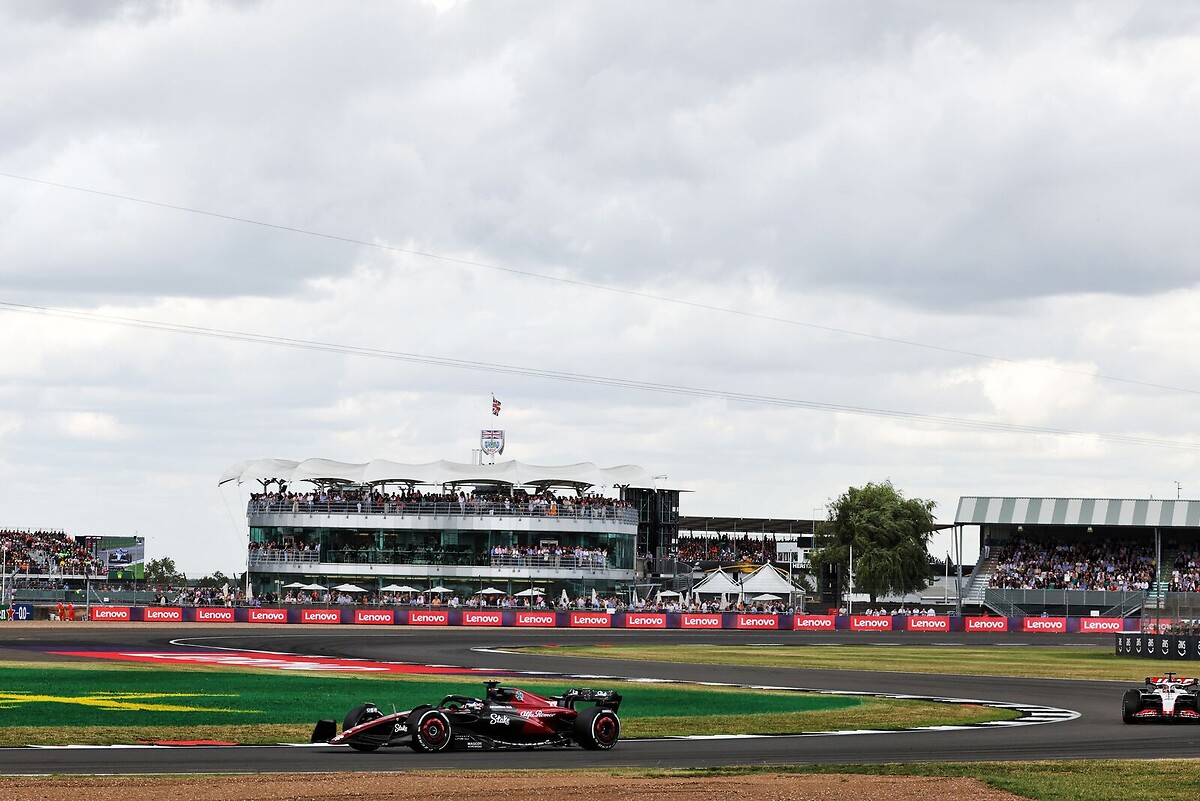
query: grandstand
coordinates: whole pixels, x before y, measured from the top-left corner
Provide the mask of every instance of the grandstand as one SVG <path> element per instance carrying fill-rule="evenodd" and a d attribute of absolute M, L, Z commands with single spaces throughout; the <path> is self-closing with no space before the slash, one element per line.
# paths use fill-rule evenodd
<path fill-rule="evenodd" d="M 1157 616 L 1181 603 L 1174 595 L 1193 593 L 1200 585 L 1200 501 L 1182 500 L 968 496 L 960 498 L 954 524 L 960 537 L 966 526 L 979 526 L 979 558 L 962 599 L 966 606 L 985 607 L 996 613 L 1009 616 L 1037 614 L 1093 614 L 1104 617 Z"/>
<path fill-rule="evenodd" d="M 636 466 L 601 468 L 589 463 L 560 466 L 535 466 L 513 461 L 490 464 L 467 464 L 445 461 L 409 465 L 380 459 L 357 465 L 312 458 L 301 462 L 271 459 L 239 463 L 227 470 L 218 483 L 258 484 L 246 503 L 249 528 L 248 570 L 253 594 L 282 596 L 284 588 L 354 586 L 377 598 L 390 586 L 413 587 L 423 593 L 436 586 L 445 588 L 444 596 L 470 597 L 489 587 L 511 597 L 527 590 L 526 599 L 592 594 L 614 595 L 628 591 L 641 564 L 636 555 L 673 547 L 679 490 L 658 488 L 651 474 Z"/>

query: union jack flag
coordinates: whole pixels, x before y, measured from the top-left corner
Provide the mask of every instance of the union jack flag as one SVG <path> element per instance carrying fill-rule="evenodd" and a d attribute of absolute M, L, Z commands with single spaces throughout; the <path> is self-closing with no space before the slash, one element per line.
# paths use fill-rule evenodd
<path fill-rule="evenodd" d="M 493 396 L 492 399 L 492 414 L 499 417 L 501 409 L 501 402 Z"/>

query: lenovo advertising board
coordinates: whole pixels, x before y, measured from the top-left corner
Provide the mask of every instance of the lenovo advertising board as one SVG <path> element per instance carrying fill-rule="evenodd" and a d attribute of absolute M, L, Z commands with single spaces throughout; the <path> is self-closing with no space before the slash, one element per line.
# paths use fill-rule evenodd
<path fill-rule="evenodd" d="M 607 628 L 611 627 L 611 616 L 604 612 L 571 612 L 569 622 L 570 627 L 593 628 Z"/>
<path fill-rule="evenodd" d="M 968 617 L 964 619 L 964 630 L 968 632 L 1006 632 L 1009 630 L 1008 623 L 1008 619 L 1003 617 Z"/>
<path fill-rule="evenodd" d="M 519 627 L 555 627 L 557 624 L 557 618 L 554 612 L 516 611 L 515 616 L 515 625 Z"/>
<path fill-rule="evenodd" d="M 722 629 L 722 619 L 721 614 L 685 613 L 680 615 L 680 627 L 686 629 Z"/>
<path fill-rule="evenodd" d="M 1066 617 L 1027 617 L 1022 619 L 1022 632 L 1066 633 Z"/>
<path fill-rule="evenodd" d="M 131 620 L 131 607 L 101 606 L 93 606 L 90 610 L 90 620 L 95 621 L 125 622 Z"/>
<path fill-rule="evenodd" d="M 230 608 L 213 608 L 199 607 L 194 609 L 194 619 L 196 622 L 215 623 L 233 623 L 235 619 L 234 609 Z M 251 612 L 258 611 L 262 611 L 252 609 Z"/>
<path fill-rule="evenodd" d="M 905 631 L 950 632 L 950 620 L 948 616 L 909 616 L 905 622 Z"/>
<path fill-rule="evenodd" d="M 641 628 L 666 629 L 667 615 L 660 613 L 626 613 L 624 620 L 624 624 L 626 628 Z"/>
<path fill-rule="evenodd" d="M 852 615 L 850 618 L 850 629 L 856 631 L 891 631 L 893 628 L 893 622 L 891 616 Z"/>
<path fill-rule="evenodd" d="M 765 630 L 779 630 L 779 616 L 771 614 L 738 614 L 735 619 L 736 629 Z"/>
<path fill-rule="evenodd" d="M 391 609 L 356 609 L 354 615 L 354 623 L 360 625 L 393 625 L 395 622 L 395 611 Z"/>
<path fill-rule="evenodd" d="M 252 608 L 248 610 L 247 617 L 248 622 L 257 623 L 283 624 L 288 622 L 288 615 L 287 610 L 274 608 Z M 302 614 L 301 622 L 318 622 L 316 621 L 305 621 Z M 306 611 L 331 611 L 329 610 L 303 610 Z"/>
<path fill-rule="evenodd" d="M 300 623 L 311 624 L 337 624 L 341 623 L 341 611 L 337 609 L 313 609 L 307 608 L 301 610 L 300 619 Z"/>
<path fill-rule="evenodd" d="M 143 622 L 182 622 L 183 618 L 183 612 L 182 608 L 174 607 L 148 607 L 143 610 Z"/>
<path fill-rule="evenodd" d="M 1124 627 L 1124 621 L 1120 618 L 1082 617 L 1079 620 L 1079 631 L 1082 633 L 1113 633 L 1122 631 Z"/>
<path fill-rule="evenodd" d="M 502 626 L 502 613 L 498 611 L 464 610 L 462 613 L 462 626 Z"/>
<path fill-rule="evenodd" d="M 447 626 L 449 623 L 449 611 L 444 609 L 436 610 L 412 610 L 408 612 L 408 624 L 420 626 Z"/>
<path fill-rule="evenodd" d="M 795 615 L 793 618 L 793 630 L 802 631 L 832 631 L 836 629 L 836 616 L 832 615 Z"/>

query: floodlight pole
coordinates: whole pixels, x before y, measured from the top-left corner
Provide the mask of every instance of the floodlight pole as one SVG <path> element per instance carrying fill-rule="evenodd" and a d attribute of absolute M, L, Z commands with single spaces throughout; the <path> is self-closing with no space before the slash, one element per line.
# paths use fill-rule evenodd
<path fill-rule="evenodd" d="M 853 553 L 853 547 L 851 543 L 849 546 L 849 562 L 848 579 L 849 587 L 847 597 L 847 611 L 848 615 L 852 615 L 852 597 L 854 589 L 854 576 Z"/>
<path fill-rule="evenodd" d="M 7 545 L 2 548 L 3 557 L 0 563 L 0 608 L 6 605 L 8 595 L 7 576 Z"/>

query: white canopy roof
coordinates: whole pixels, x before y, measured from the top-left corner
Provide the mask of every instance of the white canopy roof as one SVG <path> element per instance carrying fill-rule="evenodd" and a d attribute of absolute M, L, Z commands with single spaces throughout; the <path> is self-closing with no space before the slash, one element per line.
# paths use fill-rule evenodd
<path fill-rule="evenodd" d="M 709 574 L 692 588 L 692 593 L 709 594 L 739 594 L 741 589 L 738 583 L 721 569 L 717 569 Z"/>
<path fill-rule="evenodd" d="M 780 570 L 769 564 L 764 564 L 742 579 L 741 584 L 742 590 L 747 593 L 788 594 L 797 592 L 796 588 Z"/>
<path fill-rule="evenodd" d="M 656 489 L 653 477 L 641 467 L 630 465 L 601 468 L 590 462 L 559 466 L 542 466 L 510 461 L 481 465 L 443 461 L 418 464 L 407 464 L 380 459 L 358 464 L 315 458 L 298 462 L 279 459 L 250 460 L 233 465 L 222 474 L 219 483 L 254 481 L 295 483 L 305 481 L 319 484 L 340 483 L 362 484 L 401 483 L 435 486 L 461 484 L 467 485 L 492 484 L 541 487 L 555 486 L 587 487 L 616 485 Z"/>

